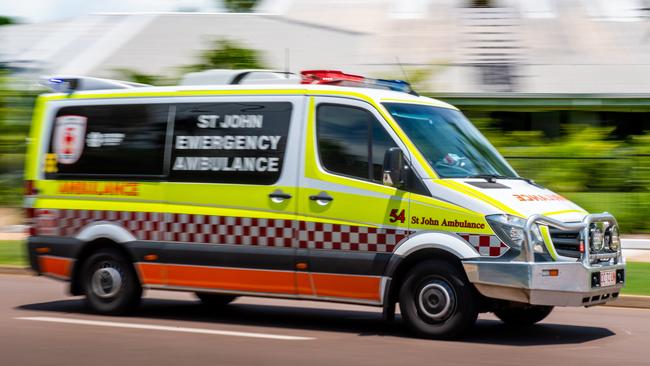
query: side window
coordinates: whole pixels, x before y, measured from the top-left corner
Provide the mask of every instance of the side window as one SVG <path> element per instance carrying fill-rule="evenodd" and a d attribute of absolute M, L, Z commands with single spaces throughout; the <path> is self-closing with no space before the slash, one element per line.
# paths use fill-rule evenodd
<path fill-rule="evenodd" d="M 245 103 L 191 103 L 177 104 L 169 179 L 173 181 L 226 183 L 251 184 L 273 184 L 278 180 L 281 174 L 292 109 L 292 104 L 288 102 L 247 102 Z"/>
<path fill-rule="evenodd" d="M 384 154 L 387 149 L 397 146 L 382 126 L 370 112 L 356 107 L 330 104 L 321 104 L 317 110 L 317 141 L 320 159 L 324 168 L 334 173 L 377 182 L 382 182 L 382 169 Z"/>
<path fill-rule="evenodd" d="M 164 149 L 169 106 L 155 104 L 103 105 L 63 107 L 56 112 L 46 163 L 46 179 L 85 178 L 90 178 L 95 175 L 101 175 L 102 179 L 137 177 L 162 176 L 164 167 Z"/>
<path fill-rule="evenodd" d="M 397 146 L 382 125 L 375 120 L 372 124 L 371 138 L 372 144 L 372 154 L 371 158 L 372 164 L 372 179 L 381 183 L 383 179 L 383 163 L 385 152 L 389 149 Z"/>

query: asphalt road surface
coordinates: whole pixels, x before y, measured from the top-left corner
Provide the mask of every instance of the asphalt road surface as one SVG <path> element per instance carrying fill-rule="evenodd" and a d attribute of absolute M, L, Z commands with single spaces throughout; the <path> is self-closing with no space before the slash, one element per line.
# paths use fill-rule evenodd
<path fill-rule="evenodd" d="M 1 275 L 0 283 L 0 365 L 187 365 L 336 365 L 540 365 L 549 366 L 574 365 L 650 365 L 650 310 L 604 307 L 558 309 L 540 325 L 524 330 L 509 329 L 489 314 L 482 315 L 469 336 L 460 341 L 434 341 L 411 338 L 399 321 L 389 324 L 382 321 L 380 311 L 376 308 L 325 303 L 249 298 L 241 298 L 225 309 L 217 310 L 204 308 L 190 294 L 152 291 L 148 293 L 140 310 L 128 317 L 99 316 L 86 313 L 81 297 L 67 297 L 63 283 L 40 277 Z"/>

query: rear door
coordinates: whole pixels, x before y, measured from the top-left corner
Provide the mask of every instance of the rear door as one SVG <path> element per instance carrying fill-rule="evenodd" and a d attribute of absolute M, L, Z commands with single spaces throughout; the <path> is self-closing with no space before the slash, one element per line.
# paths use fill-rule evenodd
<path fill-rule="evenodd" d="M 376 110 L 368 103 L 344 98 L 312 97 L 309 102 L 308 121 L 305 130 L 305 152 L 300 179 L 299 210 L 300 223 L 298 233 L 299 257 L 307 251 L 308 270 L 313 287 L 309 289 L 298 289 L 305 295 L 359 302 L 381 303 L 384 269 L 394 247 L 407 233 L 409 212 L 409 192 L 382 185 L 382 165 L 385 151 L 393 147 L 404 148 Z"/>
<path fill-rule="evenodd" d="M 293 121 L 302 113 L 303 97 L 242 96 L 209 98 L 174 103 L 175 117 L 170 130 L 174 137 L 169 153 L 169 181 L 165 188 L 169 211 L 165 220 L 166 228 L 164 233 L 167 286 L 225 291 L 291 295 L 296 293 L 293 244 L 297 191 L 297 160 L 299 145 L 293 141 L 299 136 L 299 125 Z"/>

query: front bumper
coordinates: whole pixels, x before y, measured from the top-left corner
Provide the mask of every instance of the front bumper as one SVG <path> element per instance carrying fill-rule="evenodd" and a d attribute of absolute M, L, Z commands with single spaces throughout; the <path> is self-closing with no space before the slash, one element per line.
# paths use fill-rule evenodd
<path fill-rule="evenodd" d="M 625 262 L 614 265 L 608 265 L 587 267 L 579 262 L 560 262 L 538 263 L 514 262 L 488 262 L 479 260 L 464 261 L 463 265 L 469 279 L 475 286 L 481 294 L 487 297 L 538 305 L 563 306 L 588 306 L 600 304 L 617 298 L 625 280 Z M 621 273 L 620 280 L 613 286 L 601 287 L 592 285 L 592 276 L 606 270 L 615 270 Z M 544 274 L 551 270 L 557 270 L 557 276 L 549 276 Z"/>
<path fill-rule="evenodd" d="M 482 295 L 491 298 L 514 301 L 536 305 L 563 306 L 590 306 L 604 303 L 617 298 L 625 282 L 625 262 L 620 249 L 609 254 L 591 253 L 588 243 L 582 245 L 584 251 L 580 259 L 557 256 L 551 238 L 546 236 L 544 239 L 547 250 L 553 252 L 554 261 L 535 262 L 532 233 L 531 227 L 536 224 L 552 226 L 562 230 L 581 230 L 582 240 L 588 237 L 588 229 L 592 223 L 600 222 L 609 225 L 617 225 L 615 218 L 608 214 L 587 215 L 581 223 L 564 223 L 539 215 L 528 218 L 525 231 L 526 236 L 520 255 L 510 261 L 502 261 L 480 258 L 467 259 L 462 263 L 468 278 Z M 606 286 L 600 286 L 600 273 L 604 271 L 614 271 L 616 283 Z"/>

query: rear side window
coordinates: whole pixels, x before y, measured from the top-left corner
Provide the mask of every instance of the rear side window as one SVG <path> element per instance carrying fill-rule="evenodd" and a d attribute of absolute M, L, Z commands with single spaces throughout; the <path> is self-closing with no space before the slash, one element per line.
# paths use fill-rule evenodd
<path fill-rule="evenodd" d="M 63 178 L 91 178 L 95 176 L 107 179 L 161 177 L 164 173 L 164 152 L 166 129 L 169 112 L 169 105 L 143 104 L 105 105 L 62 107 L 55 115 L 46 164 L 46 178 L 50 179 Z"/>
<path fill-rule="evenodd" d="M 282 169 L 292 109 L 292 104 L 288 102 L 247 102 L 245 103 L 197 103 L 177 104 L 174 126 L 174 135 L 169 177 L 170 181 L 226 183 L 257 184 L 273 184 L 279 179 Z"/>
<path fill-rule="evenodd" d="M 378 182 L 382 182 L 383 159 L 386 150 L 397 146 L 382 126 L 370 112 L 356 107 L 328 104 L 321 104 L 317 110 L 317 139 L 319 154 L 323 167 L 331 172 L 356 178 Z"/>

